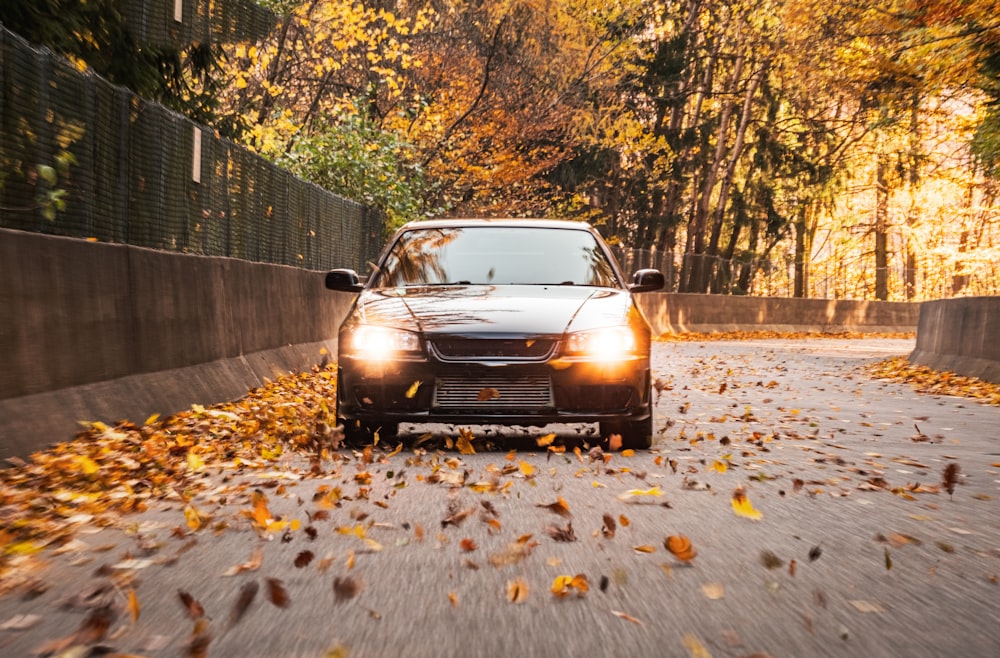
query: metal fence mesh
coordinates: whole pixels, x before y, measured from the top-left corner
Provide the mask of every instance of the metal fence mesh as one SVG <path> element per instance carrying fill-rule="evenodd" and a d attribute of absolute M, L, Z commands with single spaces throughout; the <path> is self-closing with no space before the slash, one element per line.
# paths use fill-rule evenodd
<path fill-rule="evenodd" d="M 44 49 L 36 49 L 0 25 L 0 227 L 123 243 L 178 252 L 230 257 L 321 270 L 339 266 L 364 270 L 366 261 L 375 259 L 383 238 L 384 218 L 377 212 L 294 177 L 269 162 L 181 116 L 111 84 L 90 72 L 81 73 L 70 62 Z M 53 167 L 70 154 L 73 162 L 51 185 L 39 172 L 39 167 Z M 62 191 L 65 208 L 55 212 L 50 193 Z"/>

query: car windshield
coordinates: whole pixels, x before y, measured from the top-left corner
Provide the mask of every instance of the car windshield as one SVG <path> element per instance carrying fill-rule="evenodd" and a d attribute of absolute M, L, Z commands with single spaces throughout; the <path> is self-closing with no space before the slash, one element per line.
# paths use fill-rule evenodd
<path fill-rule="evenodd" d="M 400 235 L 381 265 L 373 283 L 374 287 L 389 287 L 431 285 L 507 285 L 512 284 L 545 285 L 579 285 L 609 287 L 620 287 L 615 271 L 594 236 L 585 230 L 544 227 L 474 226 L 470 227 L 427 228 L 409 230 Z"/>

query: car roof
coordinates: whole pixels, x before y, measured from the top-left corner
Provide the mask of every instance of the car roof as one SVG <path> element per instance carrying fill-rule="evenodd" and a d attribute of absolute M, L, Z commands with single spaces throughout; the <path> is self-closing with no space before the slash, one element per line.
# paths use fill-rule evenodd
<path fill-rule="evenodd" d="M 483 226 L 523 227 L 584 230 L 593 232 L 593 228 L 587 222 L 565 220 L 545 219 L 498 218 L 450 218 L 446 219 L 432 219 L 412 221 L 402 226 L 400 230 L 431 228 L 449 228 Z"/>

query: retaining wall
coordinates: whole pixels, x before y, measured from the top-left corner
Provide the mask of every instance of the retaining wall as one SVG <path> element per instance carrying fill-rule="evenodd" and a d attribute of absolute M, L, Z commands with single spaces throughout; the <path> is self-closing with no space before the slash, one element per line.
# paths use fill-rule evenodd
<path fill-rule="evenodd" d="M 970 297 L 926 302 L 921 305 L 916 346 L 910 357 L 911 362 L 928 366 L 936 370 L 953 371 L 961 375 L 977 377 L 990 382 L 1000 383 L 1000 297 Z"/>
<path fill-rule="evenodd" d="M 848 300 L 833 300 L 661 293 L 638 296 L 643 309 L 657 333 L 714 332 L 753 330 L 874 333 L 915 331 L 919 314 L 919 303 Z"/>
<path fill-rule="evenodd" d="M 140 248 L 0 229 L 0 458 L 22 454 L 73 437 L 83 419 L 110 422 L 126 419 L 140 422 L 153 413 L 171 414 L 196 403 L 209 404 L 237 398 L 278 374 L 306 370 L 335 352 L 336 329 L 352 297 L 324 289 L 323 273 L 284 266 L 255 264 L 227 258 L 173 254 Z"/>
<path fill-rule="evenodd" d="M 308 369 L 336 352 L 336 331 L 351 302 L 351 295 L 325 290 L 323 273 L 282 266 L 257 264 L 232 259 L 167 253 L 135 247 L 0 229 L 0 458 L 23 455 L 73 437 L 83 421 L 142 421 L 153 413 L 170 414 L 198 404 L 210 404 L 238 398 L 267 378 Z M 657 333 L 760 329 L 806 331 L 914 331 L 918 315 L 916 304 L 667 294 L 655 293 L 639 297 Z"/>

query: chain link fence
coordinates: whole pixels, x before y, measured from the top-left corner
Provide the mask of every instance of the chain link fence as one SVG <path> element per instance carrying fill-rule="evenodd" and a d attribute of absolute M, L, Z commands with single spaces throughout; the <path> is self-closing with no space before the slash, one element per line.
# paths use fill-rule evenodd
<path fill-rule="evenodd" d="M 265 160 L 181 116 L 111 84 L 92 73 L 78 71 L 71 63 L 45 49 L 36 49 L 0 25 L 0 227 L 126 244 L 178 252 L 229 257 L 320 270 L 346 266 L 365 271 L 365 262 L 375 259 L 383 240 L 384 217 L 379 212 L 294 177 Z"/>

